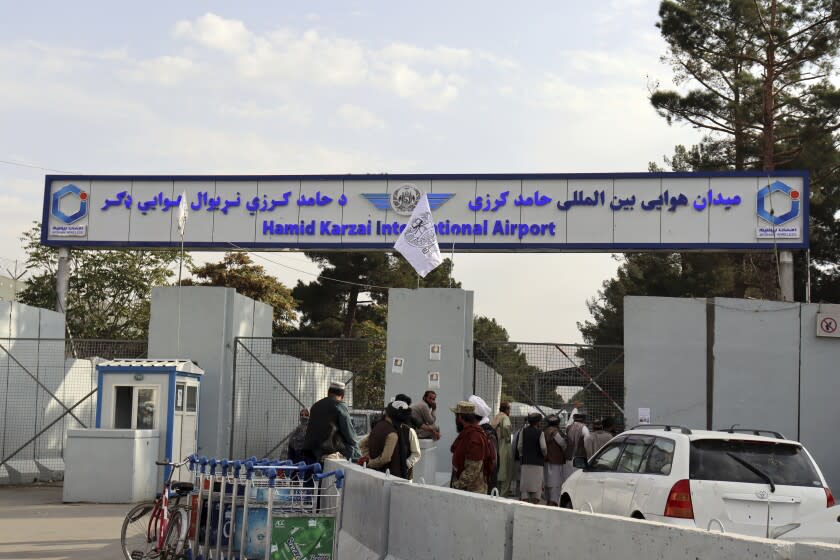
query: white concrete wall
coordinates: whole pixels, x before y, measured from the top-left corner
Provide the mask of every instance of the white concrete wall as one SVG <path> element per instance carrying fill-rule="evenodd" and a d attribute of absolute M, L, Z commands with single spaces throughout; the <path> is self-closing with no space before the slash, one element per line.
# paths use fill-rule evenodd
<path fill-rule="evenodd" d="M 0 460 L 11 455 L 56 418 L 52 406 L 61 406 L 49 395 L 48 390 L 60 398 L 57 392 L 64 376 L 64 314 L 11 302 L 0 302 L 0 343 L 6 350 L 0 349 Z M 50 448 L 50 443 L 55 441 L 60 428 L 54 426 L 46 433 L 47 439 L 30 442 L 0 469 L 0 483 L 20 483 L 57 477 L 55 471 L 61 470 L 60 449 Z M 44 461 L 36 463 L 43 455 Z"/>
<path fill-rule="evenodd" d="M 636 425 L 639 419 L 639 408 L 650 408 L 652 423 L 674 422 L 700 428 L 706 428 L 706 331 L 705 300 L 627 296 L 624 300 L 625 402 L 625 414 L 628 427 Z M 679 380 L 676 388 L 673 380 Z"/>
<path fill-rule="evenodd" d="M 834 432 L 840 420 L 840 410 L 834 389 L 840 357 L 840 339 L 816 337 L 816 315 L 821 305 L 715 298 L 712 318 L 707 321 L 707 300 L 627 296 L 625 300 L 625 362 L 626 408 L 629 425 L 637 423 L 639 407 L 651 408 L 652 423 L 674 423 L 696 428 L 707 428 L 707 322 L 712 330 L 712 404 L 711 427 L 717 429 L 735 424 L 742 427 L 776 430 L 803 443 L 813 455 L 832 489 L 840 489 L 840 450 L 835 444 Z"/>
<path fill-rule="evenodd" d="M 270 306 L 237 294 L 233 288 L 213 287 L 155 287 L 152 294 L 148 357 L 166 359 L 191 359 L 205 371 L 201 385 L 199 427 L 199 454 L 211 456 L 226 456 L 229 450 L 231 423 L 231 404 L 234 352 L 234 339 L 241 336 L 270 337 L 272 311 Z M 180 339 L 178 333 L 178 312 L 180 306 Z"/>
<path fill-rule="evenodd" d="M 840 546 L 803 544 L 718 533 L 620 517 L 599 515 L 533 505 L 520 502 L 388 479 L 381 473 L 341 461 L 327 463 L 327 469 L 343 468 L 347 476 L 343 496 L 341 529 L 339 535 L 339 558 L 381 559 L 386 549 L 388 559 L 535 559 L 582 558 L 588 560 L 631 560 L 687 559 L 824 560 L 840 558 Z"/>
<path fill-rule="evenodd" d="M 433 388 L 437 393 L 437 420 L 442 436 L 437 446 L 448 449 L 456 436 L 455 420 L 449 409 L 472 393 L 473 375 L 472 345 L 473 341 L 473 292 L 458 289 L 389 289 L 385 400 L 389 400 L 399 393 L 405 393 L 417 402 L 429 387 L 428 371 L 440 371 L 440 388 Z M 442 344 L 441 361 L 430 361 L 429 344 Z M 451 466 L 448 454 L 438 454 L 438 471 L 448 471 Z M 393 357 L 402 357 L 405 361 L 402 374 L 391 373 Z"/>
<path fill-rule="evenodd" d="M 395 484 L 391 486 L 387 560 L 412 560 L 422 558 L 470 559 L 511 558 L 511 552 L 514 506 L 515 502 L 441 487 L 415 484 Z M 528 556 L 514 556 L 518 558 L 531 558 Z"/>

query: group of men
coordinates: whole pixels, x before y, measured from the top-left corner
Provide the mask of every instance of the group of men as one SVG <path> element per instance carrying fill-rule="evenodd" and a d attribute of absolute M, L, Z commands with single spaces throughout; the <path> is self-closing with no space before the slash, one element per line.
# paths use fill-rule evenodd
<path fill-rule="evenodd" d="M 566 428 L 565 434 L 560 426 L 560 418 L 556 415 L 551 415 L 546 418 L 547 427 L 540 429 L 539 425 L 543 418 L 541 414 L 534 412 L 527 417 L 525 427 L 514 435 L 517 457 L 521 465 L 520 470 L 519 491 L 521 500 L 538 503 L 543 499 L 547 505 L 559 506 L 562 484 L 574 471 L 573 462 L 576 457 L 590 458 L 613 437 L 614 420 L 607 417 L 593 425 L 594 431 L 590 432 L 586 424 L 586 414 L 574 414 L 572 423 Z"/>
<path fill-rule="evenodd" d="M 572 463 L 575 457 L 589 458 L 612 437 L 613 420 L 608 418 L 594 426 L 595 431 L 590 433 L 583 414 L 576 414 L 564 434 L 557 415 L 548 416 L 544 430 L 539 427 L 543 417 L 539 413 L 529 414 L 525 427 L 513 435 L 509 402 L 502 402 L 496 415 L 491 418 L 492 410 L 481 397 L 473 395 L 451 408 L 458 433 L 450 448 L 452 459 L 450 487 L 485 494 L 496 488 L 500 496 L 508 496 L 513 482 L 517 479 L 516 460 L 519 464 L 519 494 L 521 499 L 536 503 L 543 499 L 550 505 L 559 505 L 561 485 L 573 471 Z M 414 406 L 410 397 L 401 393 L 386 406 L 383 417 L 360 442 L 356 436 L 344 398 L 345 386 L 341 383 L 330 383 L 328 395 L 300 413 L 300 424 L 288 439 L 288 457 L 294 461 L 321 462 L 330 458 L 344 458 L 405 479 L 413 479 L 413 466 L 420 460 L 419 439 L 439 440 L 441 436 L 437 415 L 437 394 L 429 389 Z"/>

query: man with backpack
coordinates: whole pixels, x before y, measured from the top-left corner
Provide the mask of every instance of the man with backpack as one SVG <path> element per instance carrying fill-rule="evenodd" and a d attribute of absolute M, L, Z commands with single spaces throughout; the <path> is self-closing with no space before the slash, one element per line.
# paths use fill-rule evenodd
<path fill-rule="evenodd" d="M 479 425 L 480 417 L 476 415 L 476 408 L 474 404 L 468 401 L 461 401 L 451 410 L 455 414 L 456 426 L 458 434 L 451 447 L 452 457 L 452 471 L 450 485 L 453 488 L 483 494 L 487 494 L 496 466 L 496 457 L 494 448 L 482 429 Z"/>

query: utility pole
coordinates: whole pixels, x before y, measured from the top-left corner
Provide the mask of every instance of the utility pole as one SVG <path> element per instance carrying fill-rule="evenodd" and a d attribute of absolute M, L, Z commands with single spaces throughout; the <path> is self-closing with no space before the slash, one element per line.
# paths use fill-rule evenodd
<path fill-rule="evenodd" d="M 794 301 L 794 259 L 792 251 L 788 250 L 784 250 L 779 252 L 779 264 L 780 286 L 781 297 L 782 301 L 790 302 Z M 805 227 L 809 227 L 806 222 Z"/>
<path fill-rule="evenodd" d="M 63 247 L 58 248 L 58 266 L 56 276 L 56 292 L 57 296 L 56 307 L 57 312 L 66 314 L 66 306 L 70 272 L 69 267 L 70 252 L 69 248 Z"/>

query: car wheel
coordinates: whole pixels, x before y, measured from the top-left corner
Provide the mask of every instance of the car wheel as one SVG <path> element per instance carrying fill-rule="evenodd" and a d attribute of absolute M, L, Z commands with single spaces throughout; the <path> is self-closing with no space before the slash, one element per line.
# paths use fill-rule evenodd
<path fill-rule="evenodd" d="M 567 494 L 565 494 L 561 497 L 560 506 L 562 508 L 569 509 L 573 509 L 573 507 L 571 499 Z"/>
<path fill-rule="evenodd" d="M 631 514 L 631 518 L 636 519 L 644 520 L 645 519 L 642 513 L 638 511 L 634 511 L 632 515 Z"/>

